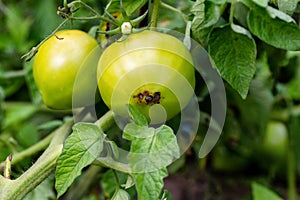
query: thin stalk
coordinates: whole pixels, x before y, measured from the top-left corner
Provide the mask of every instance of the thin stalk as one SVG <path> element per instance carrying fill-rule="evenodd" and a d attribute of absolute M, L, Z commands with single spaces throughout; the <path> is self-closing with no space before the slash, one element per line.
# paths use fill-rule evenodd
<path fill-rule="evenodd" d="M 53 136 L 49 145 L 47 148 L 37 161 L 24 173 L 18 178 L 14 180 L 5 179 L 0 175 L 0 199 L 11 200 L 21 200 L 31 191 L 50 175 L 55 169 L 57 160 L 61 153 L 65 139 L 70 132 L 74 121 L 69 121 L 53 132 Z M 112 111 L 109 111 L 99 119 L 95 124 L 98 124 L 103 131 L 105 131 L 114 123 L 114 119 Z M 115 161 L 113 161 L 114 166 L 115 165 L 119 164 Z M 49 138 L 48 137 L 45 143 L 49 143 Z"/>
<path fill-rule="evenodd" d="M 97 125 L 104 131 L 108 130 L 111 126 L 115 123 L 114 118 L 113 112 L 111 110 L 106 113 L 96 122 L 94 123 Z"/>
<path fill-rule="evenodd" d="M 163 2 L 161 2 L 161 6 L 174 12 L 178 13 L 182 18 L 185 22 L 186 24 L 188 22 L 188 18 L 187 17 L 182 11 L 171 6 Z"/>
<path fill-rule="evenodd" d="M 16 70 L 15 71 L 11 71 L 5 72 L 2 76 L 4 77 L 2 78 L 8 79 L 22 77 L 26 75 L 26 71 L 24 70 Z"/>
<path fill-rule="evenodd" d="M 30 61 L 35 54 L 37 53 L 39 47 L 47 40 L 54 35 L 55 35 L 56 32 L 67 23 L 70 19 L 65 19 L 62 23 L 58 25 L 54 31 L 43 40 L 36 46 L 32 48 L 29 52 L 22 56 L 21 59 L 26 58 L 26 61 Z"/>
<path fill-rule="evenodd" d="M 18 178 L 14 180 L 7 180 L 2 183 L 3 186 L 0 191 L 0 199 L 11 200 L 20 200 L 24 198 L 26 194 L 32 190 L 44 180 L 52 173 L 55 168 L 57 159 L 61 153 L 63 147 L 63 143 L 65 139 L 69 133 L 73 122 L 69 121 L 55 131 L 54 130 L 55 134 L 49 146 L 36 162 L 36 163 L 32 165 L 29 169 Z"/>
<path fill-rule="evenodd" d="M 161 3 L 160 0 L 154 0 L 153 3 L 152 13 L 151 18 L 151 27 L 157 27 L 158 16 L 160 4 Z"/>
<path fill-rule="evenodd" d="M 50 134 L 42 140 L 25 150 L 21 152 L 17 153 L 14 155 L 13 155 L 11 163 L 13 165 L 23 160 L 28 157 L 33 155 L 40 151 L 44 150 L 49 144 L 56 133 L 57 132 L 53 132 Z M 5 162 L 1 162 L 3 163 L 0 163 L 0 171 L 4 168 L 5 164 Z"/>
<path fill-rule="evenodd" d="M 292 148 L 290 146 L 289 148 L 287 158 L 287 172 L 288 190 L 288 199 L 291 200 L 297 200 L 297 192 L 296 187 L 297 189 L 296 182 L 296 173 L 295 164 L 296 166 L 295 159 L 295 154 Z"/>
<path fill-rule="evenodd" d="M 290 136 L 295 134 L 294 131 L 295 131 L 294 128 L 290 128 L 289 131 L 289 142 L 287 156 L 287 172 L 288 192 L 288 199 L 291 200 L 297 200 L 297 193 L 296 176 L 297 178 L 296 169 L 296 161 L 294 143 L 295 142 L 290 139 L 294 139 Z M 294 106 L 292 101 L 287 99 L 286 98 L 287 106 L 287 110 L 289 114 L 289 119 L 291 119 L 293 118 L 292 111 Z"/>
<path fill-rule="evenodd" d="M 73 4 L 78 3 L 82 5 L 83 5 L 83 6 L 94 14 L 98 16 L 100 16 L 100 14 L 87 4 L 80 0 L 76 0 L 70 3 Z"/>
<path fill-rule="evenodd" d="M 74 1 L 70 4 L 75 4 L 77 3 L 81 5 L 95 15 L 94 17 L 96 17 L 91 19 L 97 19 L 105 21 L 108 23 L 115 24 L 115 25 L 117 24 L 113 21 L 100 15 L 99 13 L 87 4 L 82 1 L 79 0 L 75 1 Z M 88 17 L 87 18 L 88 20 Z"/>
<path fill-rule="evenodd" d="M 229 20 L 230 24 L 233 24 L 234 18 L 234 12 L 235 6 L 235 2 L 232 2 L 231 5 L 230 9 L 230 13 Z"/>
<path fill-rule="evenodd" d="M 120 183 L 118 175 L 116 171 L 117 170 L 112 170 L 116 181 L 116 190 L 120 189 Z"/>

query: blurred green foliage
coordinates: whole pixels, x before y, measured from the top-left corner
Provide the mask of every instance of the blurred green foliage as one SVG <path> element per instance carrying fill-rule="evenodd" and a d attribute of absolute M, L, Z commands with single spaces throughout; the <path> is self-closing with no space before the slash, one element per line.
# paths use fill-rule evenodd
<path fill-rule="evenodd" d="M 206 167 L 211 167 L 215 171 L 235 173 L 257 173 L 267 179 L 276 174 L 285 174 L 284 169 L 278 172 L 270 170 L 273 163 L 264 163 L 267 159 L 260 154 L 259 149 L 264 136 L 266 125 L 269 120 L 278 120 L 285 123 L 289 129 L 290 144 L 295 153 L 298 177 L 300 173 L 300 149 L 299 145 L 300 88 L 300 53 L 284 50 L 270 46 L 255 37 L 257 47 L 256 72 L 250 87 L 248 98 L 244 100 L 226 83 L 226 88 L 228 104 L 228 109 L 225 127 L 218 145 L 210 155 Z M 25 1 L 9 0 L 0 0 L 0 163 L 11 153 L 19 152 L 31 146 L 46 136 L 49 132 L 63 123 L 64 117 L 72 114 L 67 112 L 52 112 L 43 106 L 32 76 L 32 61 L 24 62 L 21 57 L 51 33 L 63 20 L 60 16 L 56 15 L 57 6 L 61 5 L 62 1 L 51 1 L 29 0 Z M 159 26 L 182 31 L 185 27 L 184 20 L 178 15 L 162 6 L 159 17 Z M 178 8 L 190 17 L 189 8 L 194 2 L 185 0 L 175 1 L 167 0 L 163 2 Z M 78 28 L 87 31 L 99 22 L 76 21 L 67 24 L 64 28 Z M 238 3 L 235 15 L 238 24 L 246 25 L 245 7 Z M 13 176 L 16 176 L 30 166 L 35 158 L 31 158 L 15 166 Z M 86 0 L 85 2 L 101 13 L 108 1 L 102 1 Z M 173 173 L 185 167 L 190 155 L 184 154 L 177 164 L 176 169 Z M 192 149 L 197 149 L 202 143 L 202 133 L 198 134 Z M 112 179 L 106 172 L 101 183 L 106 192 L 111 193 L 111 188 L 113 184 L 108 187 L 103 186 L 105 179 Z M 52 186 L 47 180 L 39 189 L 43 191 Z M 214 8 L 211 2 L 226 2 L 222 1 L 207 1 L 207 8 Z M 204 129 L 198 132 L 205 132 L 205 122 L 199 126 Z M 299 18 L 299 5 L 294 18 Z M 87 15 L 83 9 L 77 15 Z M 222 20 L 228 16 L 226 8 Z M 209 27 L 202 32 L 204 36 L 207 32 Z M 294 112 L 292 118 L 288 115 Z M 118 4 L 114 1 L 117 9 Z"/>

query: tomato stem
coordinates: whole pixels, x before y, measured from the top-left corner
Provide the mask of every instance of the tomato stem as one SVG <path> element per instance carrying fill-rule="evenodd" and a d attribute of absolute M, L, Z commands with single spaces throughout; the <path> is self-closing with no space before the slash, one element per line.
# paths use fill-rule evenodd
<path fill-rule="evenodd" d="M 178 13 L 182 18 L 185 22 L 186 23 L 188 23 L 188 18 L 182 11 L 167 4 L 163 2 L 161 2 L 161 6 L 174 12 Z"/>
<path fill-rule="evenodd" d="M 49 35 L 36 46 L 32 48 L 29 52 L 22 56 L 21 59 L 25 58 L 26 61 L 30 61 L 34 56 L 37 52 L 39 47 L 47 40 L 54 35 L 55 35 L 56 32 L 67 23 L 70 19 L 66 18 L 68 19 L 65 19 L 62 23 L 58 25 L 56 29 Z"/>
<path fill-rule="evenodd" d="M 13 165 L 23 160 L 28 157 L 33 155 L 40 151 L 45 149 L 48 146 L 55 134 L 55 132 L 52 132 L 52 133 L 39 142 L 25 150 L 21 152 L 14 154 L 13 158 L 11 162 L 12 166 Z M 0 170 L 4 168 L 5 164 L 5 162 L 1 162 L 3 163 L 0 163 Z"/>
<path fill-rule="evenodd" d="M 119 189 L 120 187 L 120 183 L 118 175 L 116 171 L 117 170 L 112 170 L 116 181 L 116 189 Z"/>
<path fill-rule="evenodd" d="M 296 182 L 296 173 L 295 164 L 296 166 L 295 159 L 295 154 L 292 148 L 290 147 L 289 147 L 287 155 L 287 172 L 288 190 L 288 199 L 292 200 L 296 200 L 297 199 Z"/>
<path fill-rule="evenodd" d="M 150 24 L 151 22 L 151 27 L 157 27 L 158 16 L 159 8 L 159 7 L 161 4 L 160 0 L 153 0 L 153 6 L 152 11 L 151 20 Z"/>
<path fill-rule="evenodd" d="M 234 14 L 235 2 L 232 2 L 231 5 L 230 10 L 229 23 L 232 24 L 233 24 L 234 16 Z"/>
<path fill-rule="evenodd" d="M 56 165 L 57 159 L 61 153 L 64 141 L 66 137 L 69 133 L 73 122 L 69 121 L 55 131 L 54 130 L 55 134 L 51 141 L 50 145 L 48 147 L 36 162 L 34 165 L 33 165 L 24 173 L 18 178 L 14 180 L 5 179 L 4 181 L 2 176 L 0 176 L 0 187 L 1 185 L 0 199 L 15 200 L 23 199 L 26 194 L 32 190 L 50 175 L 53 171 Z"/>

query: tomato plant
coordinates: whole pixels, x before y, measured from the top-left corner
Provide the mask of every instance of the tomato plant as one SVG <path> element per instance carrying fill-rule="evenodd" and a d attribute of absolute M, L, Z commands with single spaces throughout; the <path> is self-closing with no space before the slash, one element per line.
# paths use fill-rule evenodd
<path fill-rule="evenodd" d="M 119 115 L 127 115 L 125 104 L 130 104 L 136 106 L 144 115 L 149 116 L 149 108 L 154 105 L 162 105 L 166 112 L 168 119 L 174 117 L 188 102 L 192 96 L 195 85 L 195 77 L 192 58 L 188 50 L 181 41 L 170 35 L 150 30 L 146 30 L 138 33 L 132 34 L 122 41 L 115 42 L 106 49 L 101 56 L 99 61 L 97 74 L 100 93 L 105 103 Z M 162 113 L 157 112 L 152 114 L 152 119 L 158 119 Z M 185 86 L 181 80 L 183 77 L 189 85 Z M 182 95 L 177 95 L 179 89 Z"/>
<path fill-rule="evenodd" d="M 0 174 L 0 199 L 12 200 L 27 199 L 33 200 L 46 199 L 145 199 L 150 200 L 179 198 L 192 199 L 251 199 L 258 200 L 282 198 L 292 200 L 298 200 L 300 165 L 300 61 L 299 0 L 177 0 L 111 0 L 99 1 L 63 0 L 61 6 L 52 1 L 33 0 L 23 1 L 0 1 Z M 26 52 L 24 61 L 17 59 Z M 99 93 L 102 99 L 95 101 Z M 42 107 L 41 99 L 48 108 Z M 29 50 L 34 43 L 38 45 Z"/>
<path fill-rule="evenodd" d="M 63 30 L 56 33 L 44 42 L 40 47 L 34 59 L 33 73 L 35 81 L 45 104 L 49 107 L 55 109 L 72 109 L 72 100 L 75 80 L 82 65 L 90 53 L 96 48 L 98 44 L 96 40 L 85 32 L 78 30 Z M 90 91 L 92 82 L 80 85 L 80 88 L 75 89 L 82 91 L 79 107 L 91 104 L 92 100 L 85 98 L 88 96 L 83 94 L 86 92 L 94 92 Z M 90 70 L 85 71 L 89 73 L 84 76 L 93 77 L 96 64 L 93 66 L 89 66 Z"/>

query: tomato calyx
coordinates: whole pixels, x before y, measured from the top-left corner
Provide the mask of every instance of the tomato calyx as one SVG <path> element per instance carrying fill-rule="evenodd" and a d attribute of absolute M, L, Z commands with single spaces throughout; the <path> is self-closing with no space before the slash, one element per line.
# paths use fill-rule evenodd
<path fill-rule="evenodd" d="M 123 22 L 121 26 L 121 31 L 123 35 L 127 35 L 131 33 L 133 28 L 131 23 L 129 22 Z"/>
<path fill-rule="evenodd" d="M 108 9 L 110 5 L 110 3 L 109 3 L 104 11 L 109 21 L 105 21 L 112 24 L 116 26 L 116 28 L 111 30 L 105 31 L 98 31 L 98 33 L 105 34 L 109 34 L 107 35 L 113 34 L 117 34 L 122 33 L 123 36 L 126 36 L 132 33 L 134 33 L 139 32 L 148 28 L 148 26 L 144 28 L 133 28 L 136 26 L 142 21 L 144 20 L 148 13 L 148 9 L 146 12 L 134 19 L 130 19 L 123 6 L 122 0 L 120 0 L 120 6 L 121 12 L 123 19 L 121 20 L 116 19 L 113 15 L 108 12 Z"/>

